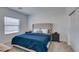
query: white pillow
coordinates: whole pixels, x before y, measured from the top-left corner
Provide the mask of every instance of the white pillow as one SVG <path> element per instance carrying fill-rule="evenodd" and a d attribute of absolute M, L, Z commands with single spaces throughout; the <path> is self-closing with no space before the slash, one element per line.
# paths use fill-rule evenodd
<path fill-rule="evenodd" d="M 42 33 L 48 34 L 48 29 L 41 29 L 42 31 Z"/>
<path fill-rule="evenodd" d="M 33 29 L 33 33 L 37 33 L 39 30 L 40 29 Z"/>

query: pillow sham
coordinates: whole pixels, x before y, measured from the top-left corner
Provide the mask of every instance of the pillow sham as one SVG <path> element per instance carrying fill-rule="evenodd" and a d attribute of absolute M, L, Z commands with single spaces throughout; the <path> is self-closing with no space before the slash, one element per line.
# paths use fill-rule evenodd
<path fill-rule="evenodd" d="M 38 33 L 39 31 L 39 29 L 33 29 L 32 33 L 33 32 L 34 33 Z"/>
<path fill-rule="evenodd" d="M 48 29 L 41 29 L 42 33 L 48 34 Z"/>
<path fill-rule="evenodd" d="M 41 33 L 48 34 L 49 33 L 48 29 L 44 29 L 38 28 L 40 29 L 35 29 L 31 32 L 34 33 Z"/>

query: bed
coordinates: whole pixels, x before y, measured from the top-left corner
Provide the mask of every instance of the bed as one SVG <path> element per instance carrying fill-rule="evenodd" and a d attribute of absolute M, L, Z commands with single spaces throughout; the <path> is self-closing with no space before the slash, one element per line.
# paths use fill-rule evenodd
<path fill-rule="evenodd" d="M 37 33 L 31 32 L 27 32 L 23 34 L 13 37 L 12 41 L 12 45 L 23 49 L 26 50 L 30 51 L 34 52 L 32 51 L 37 52 L 47 52 L 50 45 L 51 39 L 52 28 L 52 24 L 48 23 L 42 23 L 40 24 L 33 24 L 32 26 L 32 30 L 39 28 L 44 29 L 48 29 L 49 30 L 49 34 L 41 33 L 39 33 L 35 32 Z"/>

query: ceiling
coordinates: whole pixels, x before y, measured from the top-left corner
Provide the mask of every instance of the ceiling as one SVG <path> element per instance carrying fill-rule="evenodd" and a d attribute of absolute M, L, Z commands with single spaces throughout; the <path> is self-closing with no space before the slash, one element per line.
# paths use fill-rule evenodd
<path fill-rule="evenodd" d="M 27 15 L 38 15 L 40 14 L 45 15 L 51 15 L 56 16 L 63 15 L 65 12 L 65 7 L 9 7 L 9 8 L 19 12 L 24 14 Z"/>

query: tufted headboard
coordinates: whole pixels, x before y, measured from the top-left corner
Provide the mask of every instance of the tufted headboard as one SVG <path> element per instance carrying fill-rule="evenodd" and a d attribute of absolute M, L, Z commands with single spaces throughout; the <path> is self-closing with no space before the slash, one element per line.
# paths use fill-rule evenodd
<path fill-rule="evenodd" d="M 48 30 L 51 35 L 53 28 L 53 24 L 51 23 L 39 23 L 37 24 L 32 24 L 32 30 L 38 28 L 44 29 L 48 29 Z"/>

